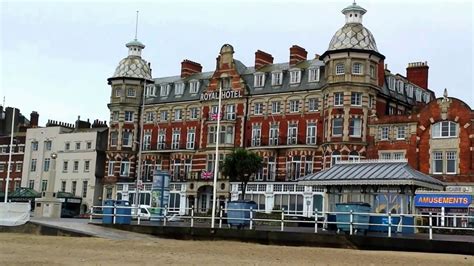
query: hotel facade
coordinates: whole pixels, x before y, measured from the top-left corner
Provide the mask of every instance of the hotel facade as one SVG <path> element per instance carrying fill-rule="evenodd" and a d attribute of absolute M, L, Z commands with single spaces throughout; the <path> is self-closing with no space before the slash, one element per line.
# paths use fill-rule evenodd
<path fill-rule="evenodd" d="M 290 213 L 309 215 L 314 208 L 324 209 L 327 204 L 327 187 L 298 185 L 296 179 L 326 169 L 340 161 L 356 161 L 370 159 L 396 160 L 405 159 L 412 168 L 441 180 L 453 190 L 473 191 L 474 183 L 474 112 L 467 104 L 446 94 L 438 99 L 428 86 L 428 64 L 424 62 L 408 63 L 405 74 L 392 73 L 385 63 L 385 56 L 378 50 L 373 34 L 361 23 L 366 10 L 354 3 L 341 11 L 347 23 L 334 34 L 327 50 L 323 54 L 309 57 L 305 48 L 295 45 L 289 48 L 289 62 L 275 63 L 271 54 L 260 50 L 256 51 L 254 66 L 247 66 L 234 57 L 234 46 L 225 43 L 218 53 L 215 70 L 203 72 L 201 64 L 188 60 L 181 61 L 181 73 L 170 77 L 152 77 L 150 64 L 140 55 L 145 46 L 136 39 L 126 44 L 129 56 L 121 60 L 112 77 L 108 79 L 111 91 L 109 104 L 110 120 L 103 198 L 135 200 L 140 139 L 143 144 L 141 178 L 143 185 L 139 204 L 150 205 L 152 175 L 154 170 L 163 170 L 170 173 L 172 180 L 169 207 L 183 214 L 191 206 L 206 213 L 212 205 L 212 173 L 214 169 L 216 138 L 219 134 L 219 161 L 238 147 L 254 151 L 263 158 L 264 165 L 247 188 L 247 197 L 257 202 L 259 209 L 268 211 L 283 208 Z M 240 185 L 219 174 L 217 185 L 219 204 L 224 206 L 226 201 L 238 198 Z M 223 92 L 219 133 L 217 128 L 219 87 Z"/>

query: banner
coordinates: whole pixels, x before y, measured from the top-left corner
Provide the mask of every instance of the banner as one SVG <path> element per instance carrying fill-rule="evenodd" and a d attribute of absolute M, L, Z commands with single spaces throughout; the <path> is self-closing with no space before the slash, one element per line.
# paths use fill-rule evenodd
<path fill-rule="evenodd" d="M 27 203 L 10 202 L 6 203 L 2 202 L 0 205 L 0 226 L 16 226 L 24 224 L 30 220 L 30 210 L 31 206 L 29 202 Z"/>
<path fill-rule="evenodd" d="M 151 195 L 151 208 L 149 209 L 151 217 L 150 220 L 161 220 L 164 215 L 164 209 L 168 204 L 170 191 L 169 187 L 170 179 L 170 175 L 166 172 L 160 171 L 156 171 L 153 176 L 153 179 Z"/>

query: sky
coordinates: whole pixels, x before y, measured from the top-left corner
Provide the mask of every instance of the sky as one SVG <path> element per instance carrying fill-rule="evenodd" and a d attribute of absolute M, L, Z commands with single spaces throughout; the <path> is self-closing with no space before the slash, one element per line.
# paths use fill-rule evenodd
<path fill-rule="evenodd" d="M 0 0 L 0 97 L 5 97 L 5 105 L 18 107 L 27 118 L 32 110 L 39 112 L 41 127 L 50 119 L 73 123 L 77 118 L 109 120 L 109 113 L 107 107 L 111 90 L 107 83 L 107 78 L 111 77 L 119 61 L 127 55 L 126 43 L 135 37 L 135 12 L 139 9 L 138 39 L 147 46 L 141 56 L 152 64 L 153 78 L 180 75 L 180 64 L 183 59 L 188 59 L 201 63 L 204 71 L 214 71 L 215 60 L 223 43 L 230 43 L 235 49 L 234 57 L 248 66 L 253 66 L 255 51 L 259 49 L 272 54 L 277 62 L 287 62 L 289 58 L 289 47 L 296 44 L 308 50 L 308 59 L 325 52 L 334 33 L 344 25 L 344 15 L 339 11 L 351 4 L 352 0 L 312 1 L 295 0 L 277 1 L 265 0 L 149 1 L 10 1 Z M 465 0 L 358 0 L 358 4 L 367 10 L 363 23 L 374 35 L 379 52 L 386 56 L 385 62 L 392 73 L 406 74 L 408 62 L 427 61 L 429 66 L 429 87 L 440 98 L 447 87 L 449 96 L 460 98 L 474 109 L 473 41 L 474 7 L 471 1 Z"/>

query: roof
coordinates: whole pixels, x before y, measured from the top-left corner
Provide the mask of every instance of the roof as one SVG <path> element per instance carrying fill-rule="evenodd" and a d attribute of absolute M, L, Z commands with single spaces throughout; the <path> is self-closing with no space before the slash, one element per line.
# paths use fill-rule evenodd
<path fill-rule="evenodd" d="M 351 11 L 358 11 L 362 13 L 363 14 L 367 12 L 367 10 L 356 4 L 355 0 L 352 4 L 343 9 L 341 12 L 344 14 Z"/>
<path fill-rule="evenodd" d="M 356 186 L 361 185 L 390 185 L 394 186 L 401 185 L 411 185 L 430 189 L 443 190 L 443 183 L 440 181 L 428 175 L 422 173 L 409 166 L 407 162 L 402 160 L 392 161 L 387 161 L 381 160 L 373 161 L 350 162 L 341 162 L 328 169 L 299 178 L 299 183 L 306 185 L 317 185 L 321 186 L 334 185 Z"/>
<path fill-rule="evenodd" d="M 135 39 L 131 41 L 126 44 L 126 47 L 135 46 L 137 46 L 143 49 L 144 47 L 145 49 L 145 45 L 136 39 Z"/>
<path fill-rule="evenodd" d="M 8 196 L 10 198 L 37 198 L 41 197 L 41 193 L 34 190 L 34 189 L 23 187 L 19 187 L 21 188 L 18 188 L 14 191 L 9 193 Z M 0 192 L 0 196 L 4 197 L 5 193 L 4 192 Z"/>
<path fill-rule="evenodd" d="M 329 51 L 345 49 L 355 49 L 370 50 L 378 52 L 375 40 L 371 32 L 360 23 L 347 23 L 335 33 L 329 45 L 328 50 Z"/>
<path fill-rule="evenodd" d="M 120 61 L 112 77 L 113 78 L 123 78 L 121 77 L 130 78 L 139 78 L 152 79 L 151 75 L 151 71 L 149 66 L 147 62 L 140 57 L 136 56 L 128 56 Z"/>

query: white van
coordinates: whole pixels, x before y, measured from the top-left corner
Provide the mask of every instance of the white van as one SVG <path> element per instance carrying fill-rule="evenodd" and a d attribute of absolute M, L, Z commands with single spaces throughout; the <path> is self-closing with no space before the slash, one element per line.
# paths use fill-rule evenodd
<path fill-rule="evenodd" d="M 143 205 L 138 208 L 138 215 L 139 215 L 141 220 L 150 220 L 151 215 L 149 210 L 148 207 L 149 206 L 143 206 Z M 135 214 L 137 209 L 136 208 L 132 208 L 131 214 L 132 214 L 133 219 L 137 219 L 137 216 Z"/>

